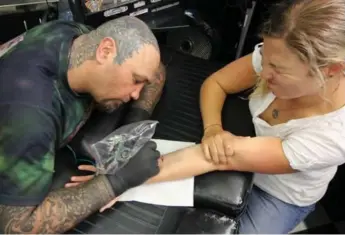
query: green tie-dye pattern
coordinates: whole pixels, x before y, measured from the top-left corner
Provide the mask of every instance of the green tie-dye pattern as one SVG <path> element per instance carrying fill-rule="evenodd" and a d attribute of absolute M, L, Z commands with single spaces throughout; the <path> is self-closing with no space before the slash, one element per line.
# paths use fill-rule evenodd
<path fill-rule="evenodd" d="M 39 195 L 49 186 L 54 170 L 54 160 L 55 150 L 61 146 L 71 135 L 75 133 L 76 128 L 86 119 L 86 111 L 91 105 L 91 97 L 80 97 L 75 95 L 66 85 L 66 70 L 62 77 L 59 77 L 54 84 L 53 101 L 52 100 L 54 109 L 51 114 L 44 117 L 60 121 L 56 135 L 60 138 L 52 142 L 48 151 L 40 156 L 31 156 L 29 152 L 27 159 L 20 156 L 12 156 L 4 150 L 3 143 L 8 144 L 8 137 L 14 138 L 10 141 L 15 142 L 15 139 L 24 136 L 30 136 L 30 128 L 41 128 L 39 121 L 23 112 L 23 120 L 12 120 L 11 125 L 7 126 L 0 126 L 0 174 L 15 185 L 15 189 L 14 196 L 35 196 Z M 28 31 L 25 35 L 24 40 L 6 53 L 1 59 L 5 59 L 13 52 L 17 50 L 23 50 L 32 53 L 39 50 L 45 54 L 55 56 L 57 49 L 62 48 L 61 42 L 66 38 L 64 30 L 66 26 L 60 29 L 55 25 L 59 22 L 53 22 L 38 26 Z M 88 29 L 84 26 L 73 23 L 69 23 L 74 30 L 76 35 L 88 32 Z M 63 64 L 67 64 L 68 60 L 68 52 L 60 59 L 60 63 L 59 69 L 61 69 Z M 36 112 L 41 112 L 38 107 Z M 59 74 L 60 70 L 55 73 Z"/>
<path fill-rule="evenodd" d="M 3 156 L 5 155 L 1 155 L 4 153 L 1 154 L 0 152 L 0 172 L 4 172 L 8 167 L 8 160 Z"/>
<path fill-rule="evenodd" d="M 47 182 L 42 182 L 42 178 L 46 179 L 45 175 L 50 175 L 54 172 L 52 171 L 47 171 L 43 169 L 42 168 L 41 163 L 31 163 L 31 164 L 25 161 L 18 161 L 11 169 L 10 174 L 8 175 L 11 181 L 14 182 L 19 182 L 19 186 L 17 183 L 17 185 L 21 190 L 25 190 L 26 192 L 30 191 L 32 195 L 33 188 L 30 188 L 36 184 L 40 184 L 40 188 L 47 185 Z M 52 154 L 48 153 L 48 158 L 52 158 Z"/>
<path fill-rule="evenodd" d="M 64 143 L 75 131 L 75 130 L 80 123 L 83 122 L 87 115 L 87 111 L 91 104 L 91 100 L 88 98 L 76 98 L 74 94 L 67 90 L 63 83 L 57 82 L 55 85 L 54 100 L 55 100 L 63 104 L 64 112 L 65 113 L 64 120 L 64 127 L 62 137 L 60 144 Z"/>
<path fill-rule="evenodd" d="M 72 117 L 83 117 L 85 113 L 86 108 L 85 104 L 81 103 L 77 102 L 79 103 L 73 103 L 67 110 L 67 114 L 70 115 L 66 117 L 66 126 L 63 138 L 65 139 L 69 137 L 73 132 L 74 131 L 76 126 L 83 120 L 80 119 L 76 120 L 76 119 Z M 89 105 L 88 103 L 87 106 Z"/>

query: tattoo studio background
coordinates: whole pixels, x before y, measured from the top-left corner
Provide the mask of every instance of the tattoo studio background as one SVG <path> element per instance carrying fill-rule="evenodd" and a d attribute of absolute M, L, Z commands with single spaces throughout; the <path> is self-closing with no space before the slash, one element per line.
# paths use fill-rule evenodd
<path fill-rule="evenodd" d="M 179 0 L 114 0 L 87 0 L 84 6 L 85 22 L 93 26 L 97 26 L 105 21 L 125 15 L 135 16 L 140 18 L 142 16 L 149 15 L 149 13 L 155 13 L 174 8 L 178 7 L 181 4 Z"/>

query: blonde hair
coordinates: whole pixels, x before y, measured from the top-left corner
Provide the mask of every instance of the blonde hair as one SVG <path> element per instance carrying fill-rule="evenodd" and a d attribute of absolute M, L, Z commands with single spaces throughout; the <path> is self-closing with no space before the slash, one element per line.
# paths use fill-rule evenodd
<path fill-rule="evenodd" d="M 272 8 L 269 19 L 264 23 L 261 33 L 261 37 L 271 37 L 285 40 L 287 45 L 298 57 L 302 62 L 310 66 L 310 74 L 315 77 L 321 86 L 324 86 L 326 78 L 321 71 L 320 68 L 333 64 L 345 61 L 345 0 L 284 0 Z M 251 96 L 268 94 L 269 90 L 265 81 L 259 77 L 257 84 Z"/>

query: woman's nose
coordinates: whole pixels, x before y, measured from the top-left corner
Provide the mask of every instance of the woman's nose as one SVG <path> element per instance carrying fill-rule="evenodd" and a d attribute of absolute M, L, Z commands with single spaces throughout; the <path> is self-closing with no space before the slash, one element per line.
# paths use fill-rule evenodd
<path fill-rule="evenodd" d="M 262 79 L 267 80 L 267 81 L 272 79 L 273 77 L 273 73 L 272 69 L 263 67 L 262 72 L 261 70 L 260 76 Z"/>

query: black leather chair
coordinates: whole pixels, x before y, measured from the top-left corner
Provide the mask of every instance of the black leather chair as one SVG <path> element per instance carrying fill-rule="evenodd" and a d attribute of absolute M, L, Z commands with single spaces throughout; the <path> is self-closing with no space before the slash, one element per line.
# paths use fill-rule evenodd
<path fill-rule="evenodd" d="M 169 207 L 152 205 L 136 202 L 122 202 L 115 204 L 113 208 L 101 214 L 97 213 L 78 225 L 71 233 L 190 233 L 206 233 L 229 234 L 236 233 L 238 228 L 238 219 L 246 207 L 246 199 L 252 187 L 252 174 L 237 172 L 212 172 L 195 178 L 195 204 L 194 208 Z M 199 90 L 204 79 L 224 65 L 214 63 L 183 54 L 166 48 L 162 48 L 162 59 L 167 69 L 167 80 L 163 95 L 155 110 L 152 118 L 159 121 L 154 138 L 173 140 L 200 142 L 203 130 L 199 107 Z M 235 134 L 253 136 L 254 132 L 249 111 L 245 93 L 227 97 L 223 114 L 224 127 Z M 62 187 L 72 174 L 80 174 L 76 169 L 76 165 L 68 149 L 63 149 L 57 156 L 57 168 L 53 187 Z"/>

